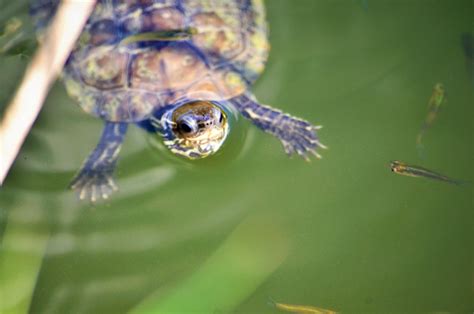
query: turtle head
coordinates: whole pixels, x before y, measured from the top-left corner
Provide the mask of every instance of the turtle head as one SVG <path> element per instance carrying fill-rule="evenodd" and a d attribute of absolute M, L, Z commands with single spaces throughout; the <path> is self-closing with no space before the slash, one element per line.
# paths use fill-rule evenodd
<path fill-rule="evenodd" d="M 228 135 L 229 127 L 228 119 L 226 113 L 216 102 L 210 101 L 197 100 L 186 102 L 176 106 L 162 116 L 161 123 L 163 130 L 163 134 L 165 138 L 164 143 L 173 153 L 192 159 L 197 159 L 206 157 L 218 151 Z"/>

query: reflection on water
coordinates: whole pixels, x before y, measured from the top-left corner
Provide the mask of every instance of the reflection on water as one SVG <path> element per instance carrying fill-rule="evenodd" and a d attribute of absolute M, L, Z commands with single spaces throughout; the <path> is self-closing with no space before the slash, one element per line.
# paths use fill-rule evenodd
<path fill-rule="evenodd" d="M 258 287 L 277 269 L 287 256 L 289 243 L 281 224 L 275 219 L 269 224 L 267 217 L 260 215 L 250 215 L 241 222 L 224 241 L 221 245 L 192 275 L 179 285 L 172 288 L 169 294 L 153 294 L 133 309 L 131 313 L 201 313 L 230 312 L 243 301 L 249 297 L 254 291 Z M 232 289 L 223 288 L 219 283 L 224 284 Z M 261 230 L 263 223 L 265 227 L 265 233 Z"/>
<path fill-rule="evenodd" d="M 155 249 L 163 249 L 181 243 L 185 243 L 208 232 L 217 226 L 225 224 L 241 215 L 238 208 L 230 206 L 221 210 L 211 217 L 203 217 L 199 219 L 193 220 L 192 224 L 184 223 L 178 229 L 164 226 L 158 230 L 155 225 L 138 224 L 140 225 L 120 227 L 116 230 L 99 230 L 85 234 L 57 233 L 50 241 L 47 254 L 56 255 L 79 252 L 86 253 L 100 253 L 105 251 L 111 253 L 123 253 L 144 252 Z"/>
<path fill-rule="evenodd" d="M 82 301 L 75 309 L 75 313 L 89 313 L 94 310 L 91 305 L 99 298 L 104 302 L 114 302 L 118 294 L 126 294 L 150 282 L 149 277 L 145 274 L 136 274 L 138 275 L 122 276 L 115 276 L 111 278 L 99 278 L 82 285 L 67 284 L 62 286 L 49 296 L 49 300 L 45 307 L 45 312 L 50 313 L 64 313 L 65 309 L 64 306 L 70 298 L 78 298 Z"/>
<path fill-rule="evenodd" d="M 270 295 L 286 302 L 319 306 L 345 312 L 472 312 L 472 186 L 459 187 L 427 180 L 412 180 L 391 175 L 386 165 L 396 157 L 430 169 L 440 169 L 451 177 L 472 180 L 473 89 L 471 77 L 466 74 L 470 48 L 459 38 L 471 29 L 470 1 L 413 1 L 407 2 L 369 1 L 367 10 L 360 9 L 362 1 L 339 2 L 304 0 L 273 0 L 267 2 L 272 48 L 269 64 L 255 91 L 259 99 L 312 121 L 324 122 L 324 143 L 331 147 L 321 161 L 309 163 L 283 155 L 279 142 L 253 130 L 242 118 L 220 154 L 199 163 L 181 162 L 153 145 L 154 139 L 138 128 L 130 128 L 116 173 L 120 191 L 112 200 L 94 205 L 82 202 L 66 187 L 87 152 L 94 144 L 102 127 L 101 121 L 87 116 L 69 99 L 60 83 L 55 86 L 0 194 L 1 275 L 0 282 L 0 312 L 13 309 L 20 313 L 62 313 L 121 313 L 151 306 L 161 309 L 181 309 L 181 305 L 195 312 L 278 313 L 267 302 Z M 423 141 L 427 152 L 422 160 L 412 145 L 427 111 L 426 104 L 435 82 L 443 82 L 448 100 Z M 0 56 L 0 107 L 11 97 L 27 61 L 16 55 Z M 26 1 L 0 3 L 0 26 L 14 16 L 30 28 Z"/>
<path fill-rule="evenodd" d="M 164 166 L 162 167 L 152 168 L 125 179 L 121 181 L 121 189 L 125 192 L 123 196 L 119 195 L 114 198 L 114 202 L 119 201 L 124 198 L 139 195 L 142 193 L 146 193 L 147 194 L 165 184 L 173 178 L 176 171 L 170 167 Z"/>

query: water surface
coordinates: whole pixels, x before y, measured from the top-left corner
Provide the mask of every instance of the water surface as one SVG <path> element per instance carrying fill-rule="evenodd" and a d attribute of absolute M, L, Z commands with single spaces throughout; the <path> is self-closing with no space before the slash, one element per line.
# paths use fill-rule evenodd
<path fill-rule="evenodd" d="M 121 190 L 108 203 L 92 206 L 81 202 L 65 187 L 98 139 L 103 123 L 81 111 L 66 94 L 61 82 L 55 85 L 0 194 L 0 232 L 3 236 L 2 302 L 16 313 L 41 313 L 99 313 L 152 312 L 162 309 L 208 313 L 278 313 L 267 303 L 269 297 L 285 303 L 312 305 L 344 312 L 473 312 L 473 270 L 472 257 L 473 185 L 460 187 L 422 179 L 397 176 L 389 172 L 389 160 L 397 159 L 420 165 L 459 179 L 473 180 L 473 86 L 461 44 L 461 34 L 472 31 L 473 1 L 373 1 L 267 0 L 272 49 L 267 69 L 254 88 L 259 100 L 325 127 L 320 132 L 321 141 L 329 147 L 322 160 L 308 163 L 295 157 L 288 159 L 277 140 L 253 128 L 247 121 L 240 121 L 235 135 L 219 155 L 197 164 L 179 163 L 156 149 L 143 131 L 133 126 L 127 135 L 117 172 L 117 181 Z M 23 55 L 0 56 L 0 103 L 3 107 L 12 94 L 29 59 Z M 444 83 L 448 101 L 424 138 L 425 152 L 423 160 L 417 154 L 415 138 L 427 113 L 428 101 L 435 83 Z M 23 21 L 26 34 L 32 38 L 26 1 L 0 1 L 0 25 L 15 15 Z"/>

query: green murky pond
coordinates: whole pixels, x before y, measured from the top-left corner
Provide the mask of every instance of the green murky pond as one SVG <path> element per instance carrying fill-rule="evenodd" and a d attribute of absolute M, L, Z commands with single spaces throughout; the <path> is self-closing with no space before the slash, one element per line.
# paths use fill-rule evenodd
<path fill-rule="evenodd" d="M 79 201 L 66 186 L 99 137 L 103 122 L 82 112 L 67 95 L 61 83 L 56 84 L 0 192 L 0 313 L 279 313 L 269 302 L 270 298 L 285 303 L 315 306 L 350 313 L 473 312 L 473 184 L 457 186 L 431 180 L 396 175 L 389 170 L 389 161 L 396 159 L 435 170 L 452 177 L 472 181 L 474 96 L 472 60 L 466 57 L 461 42 L 462 33 L 473 33 L 474 2 L 467 0 L 372 1 L 266 0 L 272 50 L 266 71 L 253 89 L 260 100 L 324 126 L 320 133 L 321 141 L 329 147 L 322 160 L 308 163 L 298 158 L 287 158 L 278 142 L 242 120 L 220 154 L 203 162 L 181 163 L 154 147 L 153 140 L 139 128 L 131 127 L 122 151 L 117 174 L 120 191 L 108 202 L 93 206 Z M 4 26 L 13 16 L 21 20 L 26 40 L 11 53 L 0 56 L 0 105 L 3 109 L 11 97 L 35 48 L 26 1 L 0 1 L 0 25 Z M 425 137 L 423 159 L 417 152 L 415 138 L 426 116 L 428 101 L 435 83 L 444 83 L 447 100 Z"/>

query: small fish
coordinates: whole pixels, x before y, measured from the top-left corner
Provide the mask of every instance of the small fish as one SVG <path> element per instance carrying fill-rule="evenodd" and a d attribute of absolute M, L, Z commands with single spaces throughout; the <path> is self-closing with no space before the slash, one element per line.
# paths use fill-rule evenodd
<path fill-rule="evenodd" d="M 36 47 L 35 41 L 27 36 L 27 31 L 22 28 L 23 24 L 21 20 L 15 17 L 9 20 L 3 27 L 0 26 L 0 47 L 0 56 L 18 56 L 27 58 L 33 54 Z"/>
<path fill-rule="evenodd" d="M 274 301 L 274 300 L 270 299 L 269 301 L 271 305 L 272 305 L 278 309 L 289 312 L 300 314 L 336 314 L 338 313 L 334 311 L 321 308 L 313 307 L 314 306 L 295 305 L 280 303 Z"/>
<path fill-rule="evenodd" d="M 158 41 L 178 41 L 189 40 L 193 35 L 197 34 L 197 29 L 192 27 L 187 27 L 189 28 L 170 30 L 157 31 L 153 32 L 141 33 L 136 35 L 132 35 L 125 38 L 120 43 L 126 45 L 128 44 L 137 42 Z"/>
<path fill-rule="evenodd" d="M 466 60 L 466 66 L 472 83 L 474 84 L 474 35 L 471 33 L 463 33 L 461 37 L 461 40 L 462 46 Z"/>
<path fill-rule="evenodd" d="M 438 113 L 441 106 L 445 101 L 445 90 L 443 84 L 438 83 L 434 86 L 432 94 L 428 103 L 428 114 L 417 136 L 416 141 L 417 147 L 419 150 L 423 149 L 422 139 L 427 130 L 431 127 Z"/>
<path fill-rule="evenodd" d="M 3 27 L 3 30 L 0 30 L 0 37 L 4 36 L 8 36 L 18 31 L 22 26 L 23 25 L 21 20 L 15 17 L 14 17 L 9 20 L 6 23 Z"/>
<path fill-rule="evenodd" d="M 418 166 L 410 165 L 400 161 L 390 161 L 390 167 L 392 172 L 402 175 L 414 177 L 423 177 L 437 180 L 442 181 L 449 183 L 459 185 L 467 182 L 453 179 L 448 177 L 432 171 Z"/>

